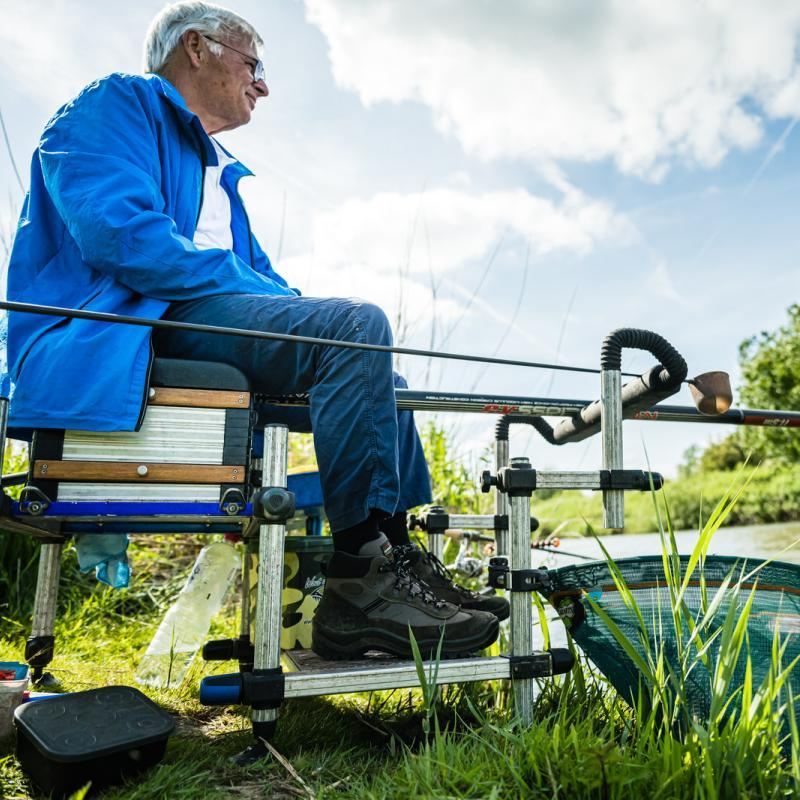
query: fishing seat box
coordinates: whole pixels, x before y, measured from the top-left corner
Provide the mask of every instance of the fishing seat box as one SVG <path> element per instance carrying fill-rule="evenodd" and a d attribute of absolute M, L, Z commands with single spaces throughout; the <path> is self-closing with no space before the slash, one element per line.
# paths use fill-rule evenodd
<path fill-rule="evenodd" d="M 253 419 L 252 396 L 247 378 L 230 364 L 157 358 L 153 362 L 140 430 L 106 432 L 40 429 L 33 432 L 29 479 L 20 499 L 19 515 L 59 524 L 61 533 L 120 532 L 238 532 L 249 514 L 249 479 Z"/>
<path fill-rule="evenodd" d="M 168 738 L 174 730 L 175 723 L 171 716 L 134 687 L 112 686 L 43 699 L 21 705 L 15 711 L 14 719 L 17 730 L 17 757 L 23 770 L 43 792 L 62 799 L 91 781 L 89 795 L 141 772 L 158 763 L 163 758 Z"/>

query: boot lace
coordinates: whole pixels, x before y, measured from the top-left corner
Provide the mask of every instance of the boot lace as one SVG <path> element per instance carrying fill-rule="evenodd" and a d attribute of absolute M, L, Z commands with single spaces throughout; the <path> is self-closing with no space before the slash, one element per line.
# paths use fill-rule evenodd
<path fill-rule="evenodd" d="M 428 551 L 423 547 L 425 554 L 424 559 L 437 575 L 447 584 L 448 588 L 457 592 L 464 597 L 471 599 L 476 597 L 477 593 L 455 582 L 452 574 L 436 555 Z"/>
<path fill-rule="evenodd" d="M 401 554 L 394 554 L 394 558 L 379 567 L 379 572 L 392 572 L 395 576 L 394 588 L 398 591 L 405 591 L 407 597 L 419 600 L 438 609 L 445 605 L 446 601 L 439 599 L 428 586 L 411 571 L 409 563 Z"/>
<path fill-rule="evenodd" d="M 445 584 L 450 589 L 456 592 L 467 599 L 472 599 L 476 597 L 477 593 L 455 582 L 452 574 L 439 558 L 425 548 L 423 545 L 419 545 L 424 554 L 423 559 L 431 568 L 434 572 Z M 396 560 L 402 560 L 408 570 L 411 569 L 409 558 L 416 548 L 412 545 L 403 545 L 393 548 Z"/>

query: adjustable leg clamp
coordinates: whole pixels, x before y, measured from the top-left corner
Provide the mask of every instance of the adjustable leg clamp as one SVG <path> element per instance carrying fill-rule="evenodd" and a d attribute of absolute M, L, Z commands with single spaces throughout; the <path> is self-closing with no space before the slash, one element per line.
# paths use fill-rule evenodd
<path fill-rule="evenodd" d="M 527 569 L 513 570 L 509 568 L 507 557 L 498 556 L 490 559 L 488 571 L 488 585 L 494 588 L 514 592 L 529 592 L 549 590 L 551 586 L 551 579 L 547 569 Z"/>
<path fill-rule="evenodd" d="M 510 675 L 513 680 L 549 677 L 568 672 L 573 668 L 575 661 L 571 652 L 564 648 L 552 648 L 545 651 L 536 652 L 529 655 L 511 655 L 507 656 L 510 663 Z"/>

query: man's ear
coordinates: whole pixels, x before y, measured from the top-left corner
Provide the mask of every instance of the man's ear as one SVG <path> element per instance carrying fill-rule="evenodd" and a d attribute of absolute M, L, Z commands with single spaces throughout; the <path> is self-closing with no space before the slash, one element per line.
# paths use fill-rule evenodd
<path fill-rule="evenodd" d="M 189 30 L 182 35 L 180 45 L 186 55 L 189 62 L 193 68 L 200 68 L 207 55 L 207 50 L 201 34 L 194 30 Z"/>

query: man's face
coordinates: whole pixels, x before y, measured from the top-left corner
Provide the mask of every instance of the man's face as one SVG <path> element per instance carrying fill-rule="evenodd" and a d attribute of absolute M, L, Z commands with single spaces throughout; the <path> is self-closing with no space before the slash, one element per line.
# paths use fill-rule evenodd
<path fill-rule="evenodd" d="M 249 122 L 257 100 L 268 95 L 268 90 L 264 80 L 254 81 L 253 72 L 259 57 L 252 42 L 248 39 L 214 37 L 221 46 L 222 53 L 218 56 L 209 50 L 207 65 L 202 83 L 202 101 L 205 108 L 220 123 L 215 132 L 233 129 Z M 211 43 L 204 37 L 203 41 L 207 48 Z"/>

